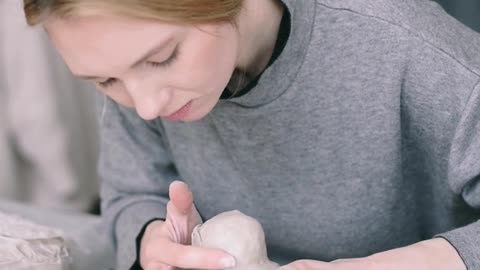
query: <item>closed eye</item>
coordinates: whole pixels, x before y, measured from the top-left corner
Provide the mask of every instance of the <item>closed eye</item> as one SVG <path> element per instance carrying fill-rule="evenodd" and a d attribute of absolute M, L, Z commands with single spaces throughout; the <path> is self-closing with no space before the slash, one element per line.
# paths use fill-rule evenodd
<path fill-rule="evenodd" d="M 178 57 L 178 44 L 168 59 L 162 62 L 160 62 L 148 61 L 144 63 L 150 67 L 157 68 L 163 68 L 167 67 L 173 63 Z M 103 88 L 107 88 L 112 86 L 119 81 L 115 78 L 108 78 L 108 79 L 102 82 L 97 82 L 97 84 Z"/>
<path fill-rule="evenodd" d="M 111 86 L 117 82 L 117 79 L 113 78 L 110 78 L 105 81 L 101 82 L 97 82 L 98 85 L 104 88 L 107 88 Z"/>
<path fill-rule="evenodd" d="M 161 68 L 166 67 L 170 65 L 177 59 L 178 55 L 178 46 L 177 46 L 172 53 L 168 59 L 162 62 L 147 61 L 146 64 L 151 67 L 157 68 Z"/>

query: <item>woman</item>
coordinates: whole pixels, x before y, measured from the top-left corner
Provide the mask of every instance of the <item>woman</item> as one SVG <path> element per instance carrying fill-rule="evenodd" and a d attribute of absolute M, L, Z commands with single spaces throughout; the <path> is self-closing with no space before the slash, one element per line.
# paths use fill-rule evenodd
<path fill-rule="evenodd" d="M 29 24 L 43 23 L 56 47 L 73 73 L 96 83 L 103 94 L 100 114 L 103 139 L 100 166 L 103 182 L 103 211 L 117 248 L 119 269 L 127 269 L 134 261 L 137 248 L 137 268 L 152 269 L 186 268 L 223 269 L 235 266 L 235 259 L 219 250 L 200 249 L 189 246 L 191 229 L 196 224 L 226 210 L 237 209 L 258 219 L 265 229 L 270 253 L 292 262 L 283 269 L 476 269 L 480 267 L 478 246 L 480 242 L 478 216 L 475 211 L 480 205 L 477 177 L 480 169 L 477 111 L 479 103 L 480 38 L 448 16 L 434 3 L 422 0 L 342 1 L 245 0 L 125 1 L 108 0 L 46 1 L 25 0 L 25 10 Z"/>

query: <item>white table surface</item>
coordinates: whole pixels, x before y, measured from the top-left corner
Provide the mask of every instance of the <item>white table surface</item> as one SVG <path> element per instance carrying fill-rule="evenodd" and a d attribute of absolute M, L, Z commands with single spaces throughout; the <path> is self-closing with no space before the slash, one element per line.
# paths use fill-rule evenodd
<path fill-rule="evenodd" d="M 63 231 L 65 235 L 76 243 L 77 247 L 71 247 L 70 252 L 73 260 L 72 265 L 72 270 L 102 270 L 113 269 L 115 259 L 113 250 L 102 227 L 100 217 L 92 215 L 50 210 L 10 201 L 0 200 L 0 211 L 20 216 L 42 225 L 59 229 Z"/>

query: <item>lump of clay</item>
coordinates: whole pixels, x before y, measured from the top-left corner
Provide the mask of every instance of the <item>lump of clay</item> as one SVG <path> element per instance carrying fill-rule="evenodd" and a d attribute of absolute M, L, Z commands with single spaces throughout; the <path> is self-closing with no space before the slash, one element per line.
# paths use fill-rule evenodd
<path fill-rule="evenodd" d="M 195 227 L 192 234 L 192 245 L 201 247 L 222 249 L 236 258 L 236 267 L 233 269 L 242 270 L 272 270 L 279 266 L 275 263 L 270 261 L 267 255 L 264 232 L 259 222 L 253 218 L 246 215 L 238 211 L 223 212 L 204 223 Z"/>
<path fill-rule="evenodd" d="M 59 231 L 46 227 L 35 224 L 22 218 L 10 215 L 0 213 L 0 269 L 33 270 L 66 270 L 71 260 L 62 235 Z"/>

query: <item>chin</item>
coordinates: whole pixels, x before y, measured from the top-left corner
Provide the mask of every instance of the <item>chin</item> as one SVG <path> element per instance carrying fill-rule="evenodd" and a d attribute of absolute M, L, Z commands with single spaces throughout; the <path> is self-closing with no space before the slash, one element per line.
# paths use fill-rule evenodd
<path fill-rule="evenodd" d="M 193 115 L 191 117 L 190 115 L 185 118 L 186 119 L 181 120 L 182 122 L 189 123 L 201 120 L 207 116 L 209 112 L 206 113 Z"/>

